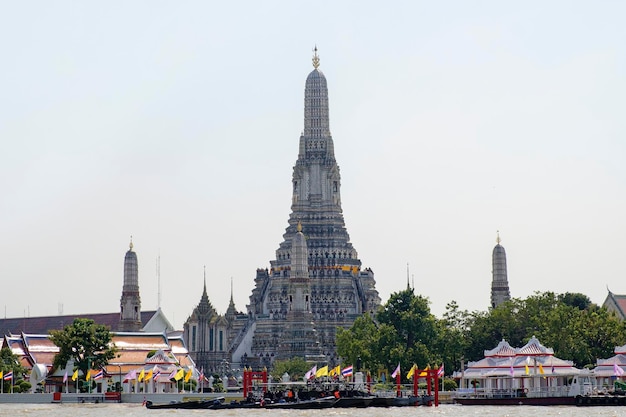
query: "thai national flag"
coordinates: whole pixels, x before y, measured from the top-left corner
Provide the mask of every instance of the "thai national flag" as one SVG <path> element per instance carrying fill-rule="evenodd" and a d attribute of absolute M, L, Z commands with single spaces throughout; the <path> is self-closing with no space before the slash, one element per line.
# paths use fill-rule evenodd
<path fill-rule="evenodd" d="M 350 366 L 343 368 L 341 372 L 341 375 L 344 377 L 352 376 L 353 374 L 353 367 L 351 364 Z"/>
<path fill-rule="evenodd" d="M 93 379 L 95 380 L 102 379 L 104 375 L 103 370 L 101 370 L 97 372 Z"/>
<path fill-rule="evenodd" d="M 11 371 L 7 372 L 9 373 L 4 374 L 4 375 L 3 379 L 6 380 L 11 380 L 13 377 L 13 372 Z"/>
<path fill-rule="evenodd" d="M 317 371 L 317 367 L 315 364 L 305 375 L 305 379 L 307 379 L 307 380 L 312 378 L 316 376 L 315 375 Z"/>

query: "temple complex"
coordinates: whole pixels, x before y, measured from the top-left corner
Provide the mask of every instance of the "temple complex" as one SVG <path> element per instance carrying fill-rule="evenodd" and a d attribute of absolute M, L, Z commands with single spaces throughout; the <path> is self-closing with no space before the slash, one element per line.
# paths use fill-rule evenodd
<path fill-rule="evenodd" d="M 497 245 L 494 247 L 492 255 L 492 274 L 491 297 L 491 307 L 494 308 L 510 299 L 510 294 L 507 273 L 506 254 L 504 249 L 500 244 L 500 237 L 498 231 L 497 240 Z"/>
<path fill-rule="evenodd" d="M 375 286 L 374 273 L 369 267 L 364 270 L 347 232 L 341 206 L 341 177 L 335 157 L 333 139 L 330 132 L 327 80 L 319 68 L 320 62 L 316 47 L 313 59 L 313 70 L 306 79 L 304 106 L 304 130 L 299 139 L 298 156 L 293 170 L 291 212 L 283 239 L 276 251 L 276 259 L 270 261 L 270 269 L 258 268 L 246 315 L 236 312 L 233 308 L 222 327 L 213 327 L 217 331 L 228 328 L 229 346 L 223 348 L 229 352 L 231 361 L 243 365 L 270 365 L 275 358 L 302 357 L 309 361 L 325 361 L 331 364 L 338 360 L 335 345 L 337 327 L 348 328 L 362 314 L 375 312 L 381 301 Z M 201 302 L 185 324 L 186 341 L 193 359 L 199 364 L 203 334 L 199 327 L 206 326 L 200 319 Z M 219 365 L 214 362 L 204 369 L 214 369 Z M 218 324 L 221 320 L 215 315 L 212 320 Z M 209 343 L 208 348 L 215 347 Z"/>
<path fill-rule="evenodd" d="M 341 182 L 339 168 L 335 159 L 333 139 L 330 132 L 327 80 L 319 68 L 320 60 L 316 48 L 313 60 L 313 70 L 306 79 L 304 106 L 304 130 L 299 140 L 299 151 L 292 177 L 292 203 L 288 226 L 269 270 L 258 270 L 248 309 L 249 319 L 255 323 L 249 330 L 251 344 L 233 349 L 233 358 L 244 351 L 253 357 L 267 357 L 279 352 L 282 358 L 299 356 L 313 360 L 320 357 L 332 364 L 336 359 L 335 336 L 337 327 L 347 328 L 363 313 L 373 313 L 381 303 L 375 286 L 374 275 L 370 269 L 361 270 L 361 262 L 349 239 L 341 206 Z M 306 333 L 307 342 L 301 341 Z"/>

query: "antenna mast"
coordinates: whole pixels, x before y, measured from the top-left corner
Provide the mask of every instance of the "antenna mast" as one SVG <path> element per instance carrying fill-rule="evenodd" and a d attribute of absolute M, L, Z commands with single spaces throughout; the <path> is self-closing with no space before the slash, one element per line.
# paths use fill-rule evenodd
<path fill-rule="evenodd" d="M 160 309 L 161 305 L 161 288 L 160 267 L 160 253 L 159 253 L 156 260 L 156 265 L 157 285 L 158 290 L 157 299 L 157 309 Z"/>

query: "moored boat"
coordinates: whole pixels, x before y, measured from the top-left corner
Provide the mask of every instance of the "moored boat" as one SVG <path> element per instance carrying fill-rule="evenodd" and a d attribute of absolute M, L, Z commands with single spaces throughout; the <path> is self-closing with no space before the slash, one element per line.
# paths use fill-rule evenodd
<path fill-rule="evenodd" d="M 334 396 L 326 396 L 328 397 L 317 398 L 308 400 L 283 402 L 270 403 L 266 403 L 263 407 L 270 409 L 317 409 L 330 408 L 334 405 L 337 400 Z"/>
<path fill-rule="evenodd" d="M 420 396 L 392 397 L 375 397 L 372 402 L 370 406 L 377 407 L 398 407 L 409 406 L 426 405 L 434 401 L 434 396 L 430 395 L 424 395 Z"/>
<path fill-rule="evenodd" d="M 464 405 L 576 405 L 575 397 L 566 397 L 504 397 L 500 398 L 486 397 L 456 397 L 453 402 Z"/>
<path fill-rule="evenodd" d="M 216 403 L 220 403 L 219 398 L 214 400 L 190 401 L 176 401 L 168 403 L 156 404 L 149 400 L 145 402 L 146 408 L 151 409 L 207 409 Z"/>
<path fill-rule="evenodd" d="M 375 397 L 373 396 L 353 396 L 349 397 L 341 397 L 337 398 L 336 402 L 331 406 L 334 408 L 359 408 L 366 407 L 370 406 L 373 401 Z"/>
<path fill-rule="evenodd" d="M 626 406 L 626 395 L 616 395 L 606 394 L 602 395 L 598 394 L 596 395 L 577 395 L 575 398 L 575 402 L 576 406 Z"/>

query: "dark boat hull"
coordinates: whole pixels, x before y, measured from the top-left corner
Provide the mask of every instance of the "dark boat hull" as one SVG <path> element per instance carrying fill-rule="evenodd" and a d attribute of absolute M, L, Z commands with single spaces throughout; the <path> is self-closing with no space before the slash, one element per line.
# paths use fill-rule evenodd
<path fill-rule="evenodd" d="M 370 405 L 376 407 L 397 407 L 410 406 L 425 405 L 429 403 L 434 401 L 434 396 L 410 396 L 408 397 L 375 397 L 372 401 Z"/>
<path fill-rule="evenodd" d="M 273 409 L 316 409 L 331 408 L 337 400 L 336 398 L 332 397 L 325 397 L 317 399 L 301 401 L 289 402 L 281 402 L 277 403 L 265 404 L 264 408 Z"/>
<path fill-rule="evenodd" d="M 354 397 L 342 397 L 338 398 L 336 402 L 333 403 L 333 408 L 362 408 L 370 406 L 374 399 L 374 397 L 362 397 L 356 396 Z"/>
<path fill-rule="evenodd" d="M 476 398 L 455 398 L 453 402 L 464 405 L 535 405 L 539 406 L 548 405 L 576 405 L 576 397 L 520 397 L 492 398 L 478 397 Z"/>
<path fill-rule="evenodd" d="M 579 395 L 575 397 L 576 405 L 585 407 L 586 406 L 626 406 L 626 396 L 622 395 L 605 395 L 583 396 Z"/>
<path fill-rule="evenodd" d="M 232 409 L 245 409 L 262 408 L 261 404 L 258 402 L 254 403 L 238 402 L 232 403 L 224 403 L 214 404 L 207 408 L 211 410 Z"/>
<path fill-rule="evenodd" d="M 159 404 L 155 404 L 151 401 L 146 401 L 146 408 L 151 409 L 207 409 L 215 404 L 215 400 L 210 400 L 206 401 L 194 401 L 176 402 Z"/>

